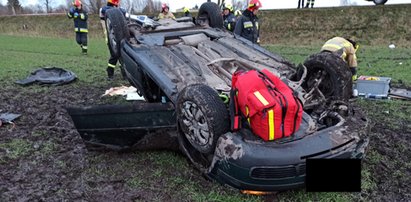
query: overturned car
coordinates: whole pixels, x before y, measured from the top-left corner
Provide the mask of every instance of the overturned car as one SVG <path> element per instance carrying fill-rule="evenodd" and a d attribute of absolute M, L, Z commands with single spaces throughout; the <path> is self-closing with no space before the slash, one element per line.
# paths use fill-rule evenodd
<path fill-rule="evenodd" d="M 209 178 L 242 190 L 267 191 L 275 191 L 295 188 L 304 186 L 305 170 L 305 160 L 311 158 L 362 158 L 368 143 L 366 136 L 368 127 L 367 119 L 348 102 L 351 92 L 351 74 L 345 62 L 335 54 L 324 52 L 310 56 L 303 64 L 296 67 L 280 56 L 229 32 L 223 30 L 222 21 L 218 6 L 213 3 L 205 3 L 200 7 L 197 19 L 183 18 L 175 20 L 155 21 L 144 16 L 131 15 L 126 18 L 119 10 L 114 9 L 107 11 L 107 26 L 110 52 L 120 59 L 123 76 L 145 97 L 146 102 L 138 102 L 130 106 L 71 107 L 67 109 L 79 133 L 89 146 L 106 147 L 117 149 L 150 149 L 155 148 L 180 149 L 194 165 Z M 229 109 L 227 102 L 230 98 L 231 80 L 233 73 L 239 70 L 261 70 L 266 69 L 276 75 L 290 87 L 303 104 L 304 110 L 299 128 L 292 136 L 271 141 L 265 141 L 256 135 L 249 129 L 243 128 L 237 131 L 231 131 Z"/>

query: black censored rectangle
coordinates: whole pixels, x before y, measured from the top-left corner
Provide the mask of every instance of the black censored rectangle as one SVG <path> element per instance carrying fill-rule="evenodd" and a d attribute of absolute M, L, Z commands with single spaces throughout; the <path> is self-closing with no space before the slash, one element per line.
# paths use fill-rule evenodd
<path fill-rule="evenodd" d="M 305 183 L 307 192 L 361 192 L 361 159 L 306 159 L 306 178 Z"/>

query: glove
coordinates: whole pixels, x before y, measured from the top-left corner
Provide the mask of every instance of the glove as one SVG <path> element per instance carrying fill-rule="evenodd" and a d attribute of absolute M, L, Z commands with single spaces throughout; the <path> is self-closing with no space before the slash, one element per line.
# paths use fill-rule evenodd
<path fill-rule="evenodd" d="M 352 81 L 356 81 L 357 79 L 357 71 L 356 67 L 350 67 L 350 70 L 352 74 Z"/>
<path fill-rule="evenodd" d="M 76 11 L 74 14 L 74 18 L 75 16 L 77 18 L 79 15 Z"/>
<path fill-rule="evenodd" d="M 357 79 L 357 75 L 355 74 L 356 75 L 352 75 L 352 81 L 356 81 Z"/>

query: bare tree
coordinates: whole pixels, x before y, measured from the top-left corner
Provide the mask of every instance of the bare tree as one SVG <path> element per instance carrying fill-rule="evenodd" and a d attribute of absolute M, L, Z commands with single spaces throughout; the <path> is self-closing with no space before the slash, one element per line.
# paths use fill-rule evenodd
<path fill-rule="evenodd" d="M 9 8 L 9 9 L 13 15 L 17 15 L 15 14 L 20 13 L 22 8 L 20 3 L 19 0 L 7 0 L 7 4 Z"/>
<path fill-rule="evenodd" d="M 89 0 L 85 0 L 83 4 L 84 4 L 86 9 L 87 9 L 89 13 L 99 13 L 100 8 L 104 7 L 103 6 L 103 1 L 105 2 L 105 0 Z"/>
<path fill-rule="evenodd" d="M 233 2 L 233 6 L 235 10 L 244 10 L 246 8 L 247 4 L 247 0 L 234 0 Z"/>
<path fill-rule="evenodd" d="M 46 9 L 46 13 L 51 13 L 52 11 L 52 9 L 51 4 L 55 1 L 53 0 L 43 0 L 43 3 Z"/>
<path fill-rule="evenodd" d="M 153 13 L 160 12 L 162 7 L 162 3 L 160 1 L 156 0 L 147 0 L 146 3 L 146 4 L 142 11 L 144 13 Z"/>

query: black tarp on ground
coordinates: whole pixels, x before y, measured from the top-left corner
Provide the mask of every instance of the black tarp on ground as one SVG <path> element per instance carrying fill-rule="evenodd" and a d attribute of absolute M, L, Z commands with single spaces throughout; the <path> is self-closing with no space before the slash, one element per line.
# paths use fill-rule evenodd
<path fill-rule="evenodd" d="M 34 83 L 43 84 L 61 85 L 69 83 L 75 80 L 76 80 L 77 77 L 73 72 L 65 70 L 61 68 L 55 67 L 43 67 L 45 68 L 40 68 L 33 71 L 28 77 L 24 79 L 18 80 L 15 83 L 22 85 L 29 85 Z"/>

